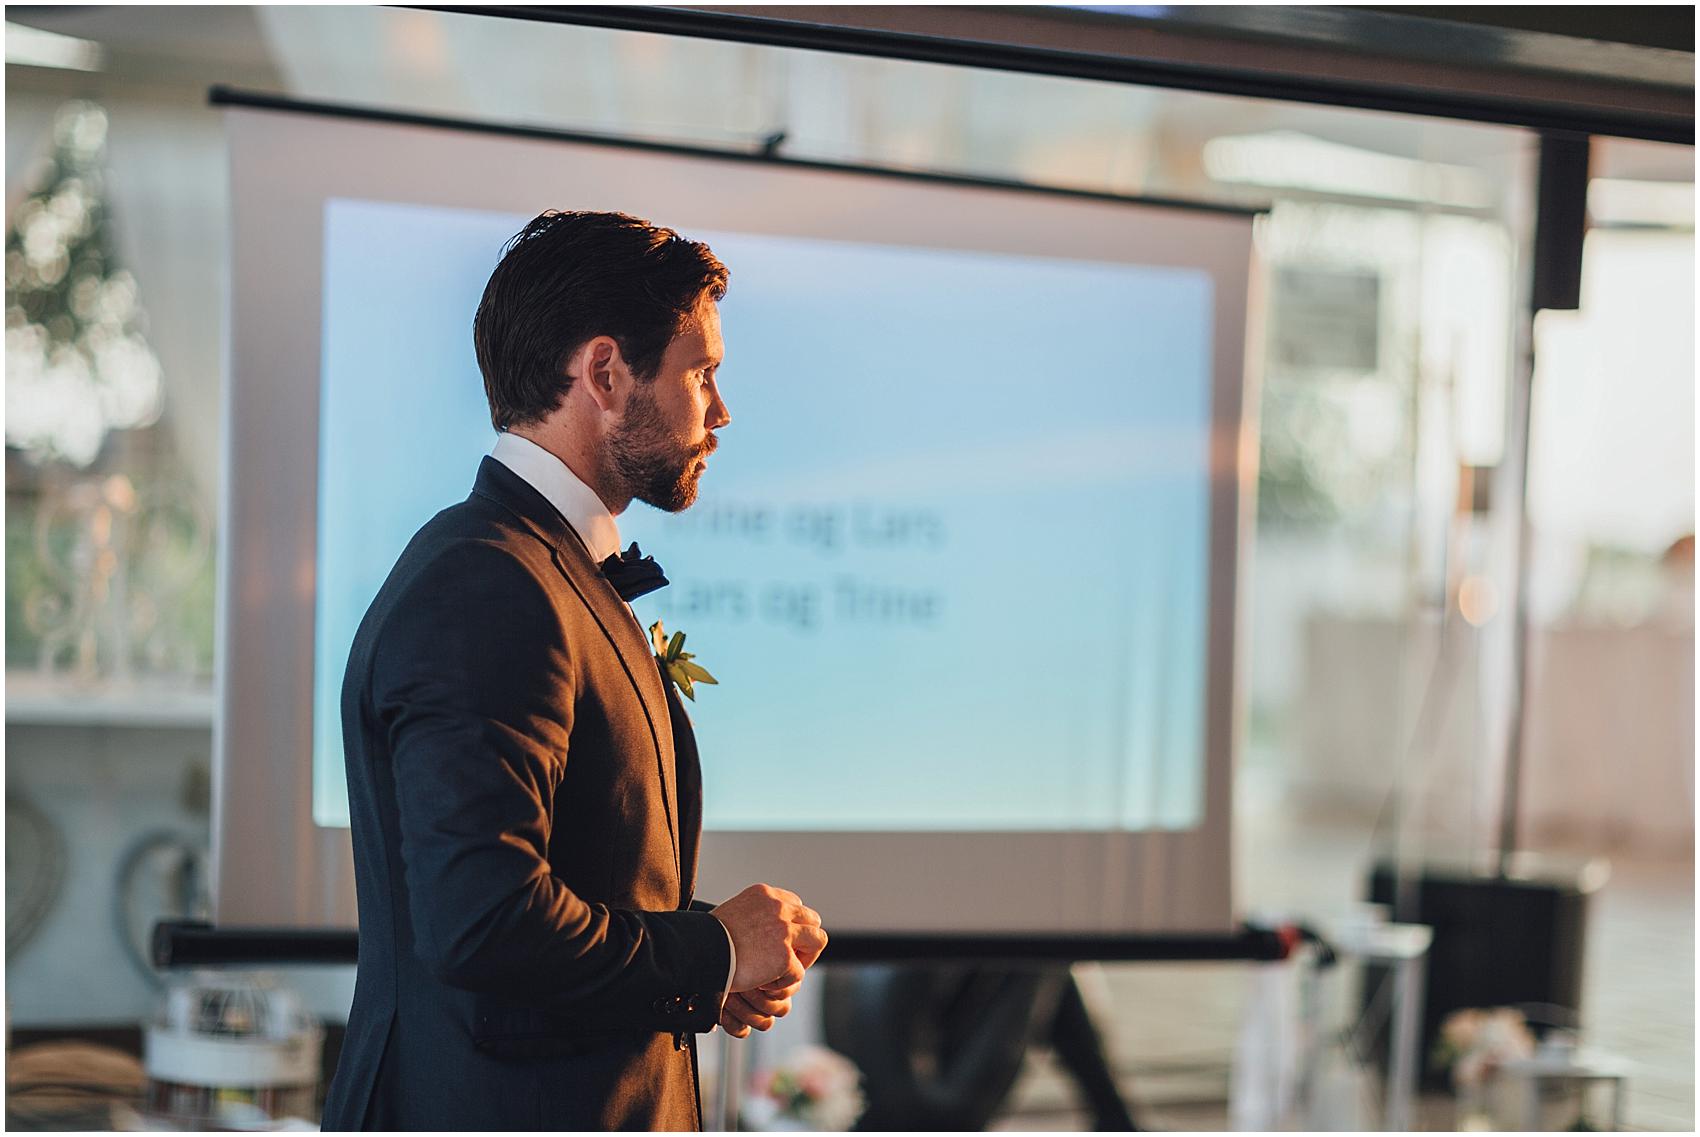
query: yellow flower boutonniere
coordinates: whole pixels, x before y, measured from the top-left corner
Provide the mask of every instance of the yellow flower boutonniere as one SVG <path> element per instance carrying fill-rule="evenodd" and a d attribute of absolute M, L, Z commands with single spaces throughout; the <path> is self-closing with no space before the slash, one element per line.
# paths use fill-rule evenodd
<path fill-rule="evenodd" d="M 717 685 L 717 680 L 699 664 L 695 663 L 693 653 L 684 652 L 685 632 L 675 632 L 670 639 L 665 633 L 662 622 L 658 620 L 649 627 L 652 642 L 664 676 L 686 697 L 694 701 L 694 683 Z"/>

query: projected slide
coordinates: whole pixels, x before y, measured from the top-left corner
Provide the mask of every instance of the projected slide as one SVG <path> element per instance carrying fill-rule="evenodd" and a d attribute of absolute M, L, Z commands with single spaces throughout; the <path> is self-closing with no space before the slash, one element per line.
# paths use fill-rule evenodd
<path fill-rule="evenodd" d="M 1212 284 L 1200 270 L 694 230 L 732 270 L 721 312 L 727 355 L 719 380 L 732 416 L 693 510 L 671 517 L 636 502 L 618 521 L 623 536 L 660 560 L 673 584 L 635 604 L 644 624 L 660 618 L 719 680 L 689 705 L 701 749 L 708 829 L 822 831 L 1180 831 L 1200 824 L 1204 795 Z M 348 825 L 339 712 L 341 683 L 355 628 L 408 538 L 436 511 L 463 499 L 494 440 L 471 343 L 472 314 L 501 247 L 527 216 L 339 199 L 325 203 L 314 718 L 315 820 Z"/>

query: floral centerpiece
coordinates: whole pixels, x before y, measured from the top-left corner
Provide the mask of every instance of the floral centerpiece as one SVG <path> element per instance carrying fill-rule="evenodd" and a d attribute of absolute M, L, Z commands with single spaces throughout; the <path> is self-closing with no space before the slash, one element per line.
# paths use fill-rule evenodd
<path fill-rule="evenodd" d="M 852 1062 L 835 1052 L 820 1046 L 803 1046 L 791 1052 L 782 1062 L 756 1072 L 742 1110 L 746 1127 L 758 1130 L 846 1131 L 858 1120 L 866 1103 L 860 1088 L 860 1073 Z"/>
<path fill-rule="evenodd" d="M 1456 1011 L 1443 1020 L 1440 1037 L 1431 1056 L 1432 1065 L 1449 1068 L 1452 1082 L 1458 1097 L 1458 1129 L 1468 1131 L 1488 1128 L 1487 1088 L 1497 1070 L 1504 1062 L 1531 1057 L 1535 1049 L 1535 1041 L 1523 1014 L 1514 1008 L 1500 1007 L 1489 1009 L 1468 1008 Z"/>

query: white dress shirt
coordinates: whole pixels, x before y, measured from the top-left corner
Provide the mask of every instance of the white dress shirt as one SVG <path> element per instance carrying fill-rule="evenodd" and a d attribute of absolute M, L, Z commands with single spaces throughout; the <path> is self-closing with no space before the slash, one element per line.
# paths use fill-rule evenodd
<path fill-rule="evenodd" d="M 554 506 L 584 541 L 593 560 L 598 563 L 622 550 L 616 520 L 596 492 L 588 486 L 563 462 L 552 453 L 528 439 L 509 432 L 501 432 L 490 455 L 529 484 Z M 728 929 L 727 935 L 731 957 L 726 986 L 728 993 L 736 970 L 736 948 Z M 642 631 L 641 623 L 627 603 L 627 610 Z"/>

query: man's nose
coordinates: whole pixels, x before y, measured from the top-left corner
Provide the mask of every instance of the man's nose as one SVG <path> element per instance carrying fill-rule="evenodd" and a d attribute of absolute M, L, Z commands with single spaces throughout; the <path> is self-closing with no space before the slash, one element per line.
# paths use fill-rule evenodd
<path fill-rule="evenodd" d="M 716 386 L 713 390 L 713 397 L 708 412 L 708 417 L 706 425 L 708 429 L 718 429 L 730 424 L 731 418 L 728 409 Z"/>

